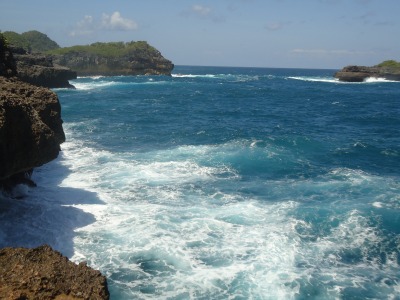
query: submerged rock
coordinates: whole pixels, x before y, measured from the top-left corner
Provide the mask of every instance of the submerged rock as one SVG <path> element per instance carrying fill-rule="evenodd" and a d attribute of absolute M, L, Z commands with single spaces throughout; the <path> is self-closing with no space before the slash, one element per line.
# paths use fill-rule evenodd
<path fill-rule="evenodd" d="M 84 263 L 75 264 L 47 245 L 32 249 L 20 248 L 6 248 L 0 249 L 0 299 L 89 299 L 109 299 L 109 294 L 106 278 L 98 271 L 91 268 Z"/>

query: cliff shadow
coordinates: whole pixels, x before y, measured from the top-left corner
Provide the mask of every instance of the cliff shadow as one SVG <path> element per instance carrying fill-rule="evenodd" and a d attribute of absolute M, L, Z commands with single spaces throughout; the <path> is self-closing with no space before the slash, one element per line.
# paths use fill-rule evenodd
<path fill-rule="evenodd" d="M 78 188 L 64 187 L 60 185 L 65 178 L 71 173 L 67 166 L 62 165 L 60 157 L 55 160 L 39 168 L 35 169 L 32 178 L 36 183 L 37 187 L 32 188 L 25 185 L 18 185 L 13 192 L 23 197 L 16 198 L 4 193 L 0 193 L 0 248 L 5 247 L 36 247 L 43 244 L 47 244 L 64 255 L 70 258 L 74 255 L 74 243 L 73 239 L 77 235 L 76 230 L 85 226 L 92 224 L 96 221 L 95 217 L 90 213 L 84 211 L 76 206 L 79 205 L 101 205 L 105 203 L 99 199 L 97 193 Z"/>

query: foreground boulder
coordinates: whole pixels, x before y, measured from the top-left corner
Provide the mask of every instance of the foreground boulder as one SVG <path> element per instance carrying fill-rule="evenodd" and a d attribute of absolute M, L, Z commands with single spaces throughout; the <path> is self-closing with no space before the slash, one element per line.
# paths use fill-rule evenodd
<path fill-rule="evenodd" d="M 65 135 L 62 127 L 61 108 L 57 95 L 53 92 L 45 88 L 34 86 L 30 84 L 22 82 L 15 78 L 0 77 L 0 181 L 7 179 L 15 175 L 29 173 L 34 168 L 42 165 L 58 157 L 60 149 L 60 144 L 65 141 Z"/>
<path fill-rule="evenodd" d="M 32 249 L 20 248 L 4 248 L 0 250 L 0 299 L 91 299 L 95 300 L 100 299 L 109 299 L 109 293 L 106 279 L 100 272 L 88 267 L 85 263 L 75 264 L 49 246 L 45 245 L 40 247 Z"/>

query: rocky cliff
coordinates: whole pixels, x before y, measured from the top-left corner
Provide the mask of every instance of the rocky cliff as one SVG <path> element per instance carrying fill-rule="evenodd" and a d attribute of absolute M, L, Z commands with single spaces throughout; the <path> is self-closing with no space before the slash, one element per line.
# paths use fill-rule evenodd
<path fill-rule="evenodd" d="M 400 69 L 397 67 L 393 67 L 382 65 L 378 65 L 373 67 L 359 66 L 349 66 L 345 67 L 341 70 L 335 74 L 335 78 L 337 78 L 341 81 L 348 82 L 362 82 L 371 77 L 382 78 L 389 80 L 400 81 Z"/>
<path fill-rule="evenodd" d="M 68 48 L 63 48 L 52 51 L 54 63 L 71 69 L 77 72 L 78 76 L 85 76 L 102 75 L 106 76 L 123 75 L 170 75 L 174 67 L 172 62 L 163 57 L 160 52 L 146 42 L 135 42 L 125 43 L 119 42 L 117 43 L 97 43 L 86 46 L 76 46 Z"/>
<path fill-rule="evenodd" d="M 79 299 L 98 300 L 109 299 L 109 295 L 106 278 L 98 271 L 92 269 L 83 263 L 77 265 L 71 262 L 66 258 L 46 245 L 33 249 L 17 248 L 8 248 L 0 249 L 0 299 L 10 300 L 19 299 Z"/>
<path fill-rule="evenodd" d="M 69 81 L 77 78 L 77 73 L 68 68 L 53 64 L 52 57 L 37 53 L 29 53 L 21 48 L 11 48 L 16 63 L 17 77 L 23 81 L 39 86 L 51 88 L 73 88 Z"/>
<path fill-rule="evenodd" d="M 65 138 L 62 126 L 61 109 L 58 99 L 55 93 L 47 89 L 26 83 L 13 76 L 17 74 L 16 64 L 12 53 L 0 35 L 0 179 L 3 185 L 4 181 L 11 179 L 15 176 L 20 177 L 34 168 L 42 165 L 56 158 L 60 150 L 60 144 L 65 141 Z"/>
<path fill-rule="evenodd" d="M 61 112 L 61 108 L 56 94 L 48 89 L 31 85 L 13 78 L 0 77 L 0 180 L 4 180 L 20 173 L 24 173 L 34 168 L 42 165 L 56 158 L 60 150 L 60 144 L 65 141 L 65 138 L 62 126 Z"/>

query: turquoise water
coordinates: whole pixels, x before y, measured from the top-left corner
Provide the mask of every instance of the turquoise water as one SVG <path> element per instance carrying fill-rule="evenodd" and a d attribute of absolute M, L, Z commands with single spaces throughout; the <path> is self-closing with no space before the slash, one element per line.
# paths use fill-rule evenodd
<path fill-rule="evenodd" d="M 72 82 L 77 90 L 58 90 L 67 139 L 59 159 L 36 170 L 33 176 L 39 187 L 31 190 L 21 186 L 16 192 L 25 195 L 24 201 L 15 201 L 3 195 L 0 204 L 0 246 L 32 246 L 48 243 L 75 261 L 84 260 L 107 275 L 112 299 L 400 299 L 399 237 L 400 227 L 400 83 L 376 79 L 363 83 L 340 83 L 333 79 L 333 70 L 230 68 L 177 66 L 172 77 L 101 77 L 79 78 Z"/>

